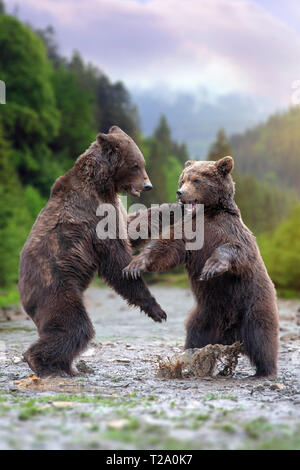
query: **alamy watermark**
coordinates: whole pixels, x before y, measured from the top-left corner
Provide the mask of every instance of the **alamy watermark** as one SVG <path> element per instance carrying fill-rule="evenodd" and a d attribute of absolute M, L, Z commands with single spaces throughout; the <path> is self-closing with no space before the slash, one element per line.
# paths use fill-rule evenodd
<path fill-rule="evenodd" d="M 173 239 L 177 240 L 182 239 L 185 241 L 186 250 L 198 250 L 203 247 L 204 237 L 204 206 L 201 204 L 194 205 L 186 204 L 173 204 L 151 205 L 151 210 L 141 204 L 135 204 L 130 207 L 128 213 L 128 225 L 124 225 L 124 218 L 120 206 L 107 203 L 99 205 L 96 214 L 100 219 L 97 225 L 96 230 L 98 238 L 102 240 L 109 239 L 127 239 L 128 237 L 132 240 L 155 240 L 160 238 L 165 239 Z M 127 198 L 125 197 L 120 203 L 126 206 Z"/>
<path fill-rule="evenodd" d="M 0 104 L 6 104 L 6 86 L 4 81 L 0 80 Z"/>

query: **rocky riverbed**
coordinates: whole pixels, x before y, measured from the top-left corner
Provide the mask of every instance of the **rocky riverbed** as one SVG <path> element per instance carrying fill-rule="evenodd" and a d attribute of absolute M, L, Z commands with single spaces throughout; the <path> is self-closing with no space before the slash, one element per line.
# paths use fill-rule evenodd
<path fill-rule="evenodd" d="M 229 449 L 300 449 L 300 342 L 299 301 L 279 301 L 280 317 L 280 348 L 278 377 L 273 381 L 250 378 L 254 371 L 247 358 L 241 356 L 233 378 L 209 378 L 166 379 L 157 377 L 158 363 L 163 358 L 181 352 L 184 341 L 184 320 L 194 301 L 188 289 L 152 287 L 152 291 L 169 316 L 165 324 L 156 324 L 136 309 L 128 307 L 126 303 L 109 289 L 92 287 L 86 292 L 86 305 L 96 329 L 96 336 L 89 348 L 78 360 L 79 377 L 38 380 L 22 360 L 22 353 L 37 336 L 32 321 L 22 316 L 0 321 L 0 449 Z"/>

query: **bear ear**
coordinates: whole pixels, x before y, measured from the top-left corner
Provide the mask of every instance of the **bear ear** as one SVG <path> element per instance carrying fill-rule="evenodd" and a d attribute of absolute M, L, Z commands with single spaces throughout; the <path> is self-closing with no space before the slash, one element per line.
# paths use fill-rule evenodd
<path fill-rule="evenodd" d="M 234 161 L 232 157 L 231 156 L 227 156 L 221 159 L 216 162 L 216 165 L 218 172 L 224 176 L 225 176 L 228 174 L 233 170 L 234 166 Z"/>
<path fill-rule="evenodd" d="M 104 148 L 115 148 L 117 145 L 117 141 L 111 134 L 99 133 L 97 136 L 97 141 L 100 146 Z"/>
<path fill-rule="evenodd" d="M 110 139 L 109 140 L 109 136 L 108 134 L 100 133 L 97 136 L 97 141 L 100 145 L 103 144 L 108 143 Z"/>
<path fill-rule="evenodd" d="M 189 167 L 190 166 L 195 162 L 191 160 L 189 160 L 185 162 L 185 168 Z"/>
<path fill-rule="evenodd" d="M 115 125 L 113 126 L 111 126 L 108 133 L 110 134 L 114 133 L 125 134 L 125 132 L 119 127 Z"/>

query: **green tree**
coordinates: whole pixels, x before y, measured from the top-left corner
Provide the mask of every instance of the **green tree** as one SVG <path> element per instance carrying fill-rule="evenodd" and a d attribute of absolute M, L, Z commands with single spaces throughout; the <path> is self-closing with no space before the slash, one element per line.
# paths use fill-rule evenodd
<path fill-rule="evenodd" d="M 57 133 L 60 122 L 51 81 L 52 68 L 47 58 L 44 45 L 40 38 L 28 27 L 15 18 L 7 15 L 0 15 L 0 47 L 1 51 L 0 62 L 1 78 L 6 82 L 7 104 L 0 108 L 6 136 L 13 144 L 12 158 L 21 178 L 24 183 L 34 182 L 43 190 L 48 192 L 48 180 L 46 176 L 48 171 L 48 162 L 50 158 L 49 143 Z"/>
<path fill-rule="evenodd" d="M 261 236 L 258 240 L 263 257 L 270 275 L 275 284 L 279 289 L 281 293 L 290 294 L 294 296 L 295 294 L 300 295 L 300 205 L 296 205 L 289 218 L 281 224 L 271 236 Z"/>
<path fill-rule="evenodd" d="M 167 155 L 171 154 L 172 146 L 171 133 L 169 125 L 168 125 L 166 117 L 163 115 L 161 115 L 159 122 L 154 132 L 154 137 L 161 147 L 165 153 L 165 155 Z"/>
<path fill-rule="evenodd" d="M 232 154 L 232 150 L 228 139 L 224 130 L 220 129 L 217 134 L 216 141 L 212 144 L 207 157 L 207 160 L 211 161 L 215 161 L 226 156 L 230 156 Z"/>
<path fill-rule="evenodd" d="M 41 38 L 46 48 L 48 58 L 52 63 L 55 68 L 63 64 L 66 66 L 67 60 L 59 54 L 58 50 L 58 46 L 55 37 L 55 33 L 54 28 L 49 24 L 45 29 L 39 29 L 35 30 L 36 34 Z"/>
<path fill-rule="evenodd" d="M 97 102 L 98 106 L 97 115 L 97 122 L 98 128 L 101 128 L 105 133 L 113 125 L 117 125 L 133 138 L 136 139 L 139 131 L 139 119 L 137 109 L 132 103 L 130 95 L 122 83 L 123 82 L 116 82 L 115 84 L 111 84 L 109 80 L 106 76 L 102 75 L 99 79 L 97 86 Z"/>
<path fill-rule="evenodd" d="M 234 153 L 236 161 L 236 167 L 238 171 L 251 174 L 262 180 L 272 184 L 277 184 L 284 190 L 294 189 L 300 196 L 300 160 L 299 156 L 300 140 L 300 110 L 298 106 L 285 112 L 277 113 L 273 115 L 265 122 L 251 129 L 240 135 L 233 136 L 230 140 Z"/>
<path fill-rule="evenodd" d="M 24 194 L 17 175 L 12 163 L 11 154 L 12 150 L 4 137 L 3 126 L 0 117 L 0 287 L 5 287 L 9 286 L 17 281 L 18 273 L 19 253 L 26 239 L 27 233 L 30 228 L 32 220 L 24 202 Z"/>
<path fill-rule="evenodd" d="M 183 167 L 187 160 L 189 160 L 189 155 L 186 143 L 181 143 L 173 142 L 173 152 L 176 157 Z"/>
<path fill-rule="evenodd" d="M 57 106 L 63 118 L 60 125 L 58 135 L 51 141 L 50 146 L 56 161 L 61 165 L 63 173 L 73 164 L 75 159 L 87 148 L 96 137 L 96 130 L 94 120 L 94 98 L 91 92 L 83 87 L 80 82 L 80 78 L 76 72 L 65 65 L 60 65 L 55 71 L 53 75 L 53 83 Z"/>
<path fill-rule="evenodd" d="M 283 220 L 289 213 L 297 198 L 295 194 L 290 192 L 282 191 L 278 185 L 273 183 L 272 185 L 265 181 L 261 181 L 254 175 L 240 172 L 235 169 L 233 173 L 233 178 L 235 182 L 236 191 L 235 198 L 237 204 L 241 211 L 242 217 L 246 224 L 256 234 L 260 234 L 264 232 L 272 232 Z M 215 161 L 233 153 L 230 143 L 224 131 L 220 129 L 217 134 L 216 141 L 212 144 L 207 159 Z M 235 157 L 235 168 L 237 159 Z"/>
<path fill-rule="evenodd" d="M 174 148 L 174 144 L 171 139 L 171 133 L 165 116 L 161 116 L 160 120 L 155 130 L 152 138 L 148 140 L 148 165 L 147 169 L 153 188 L 151 192 L 143 194 L 141 202 L 142 202 L 148 205 L 152 203 L 161 203 L 175 200 L 178 180 L 182 167 L 177 157 L 171 152 Z"/>
<path fill-rule="evenodd" d="M 291 209 L 295 204 L 297 200 L 296 195 L 291 193 L 282 191 L 278 185 L 271 185 L 261 181 L 255 177 L 256 176 L 234 172 L 234 180 L 236 184 L 236 192 L 235 199 L 238 206 L 240 208 L 243 219 L 247 226 L 257 235 L 265 232 L 272 233 L 288 215 Z"/>

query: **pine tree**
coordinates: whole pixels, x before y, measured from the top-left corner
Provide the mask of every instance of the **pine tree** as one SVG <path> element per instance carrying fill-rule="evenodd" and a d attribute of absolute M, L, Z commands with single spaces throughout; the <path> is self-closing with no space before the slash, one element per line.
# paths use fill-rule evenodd
<path fill-rule="evenodd" d="M 10 286 L 17 281 L 18 275 L 19 253 L 24 243 L 32 222 L 32 220 L 27 209 L 24 194 L 16 172 L 12 164 L 10 147 L 4 136 L 2 123 L 0 118 L 0 287 L 5 287 Z"/>
<path fill-rule="evenodd" d="M 170 154 L 172 149 L 171 131 L 166 118 L 165 115 L 161 115 L 159 123 L 156 128 L 154 132 L 154 137 L 160 145 L 166 156 Z"/>
<path fill-rule="evenodd" d="M 56 134 L 60 123 L 60 116 L 56 106 L 53 88 L 51 81 L 52 73 L 52 67 L 48 60 L 43 42 L 31 29 L 12 16 L 0 15 L 0 50 L 6 52 L 0 55 L 0 69 L 2 74 L 1 78 L 6 84 L 6 93 L 9 98 L 4 106 L 0 107 L 0 112 L 6 137 L 13 143 L 13 151 L 12 156 L 19 175 L 24 183 L 36 183 L 47 195 L 49 190 L 49 182 L 54 178 L 48 173 L 51 166 L 51 154 L 48 144 Z"/>
<path fill-rule="evenodd" d="M 228 139 L 224 130 L 225 129 L 220 129 L 217 134 L 216 141 L 211 145 L 207 158 L 207 160 L 211 161 L 215 161 L 226 156 L 228 156 L 232 154 L 232 150 Z"/>

